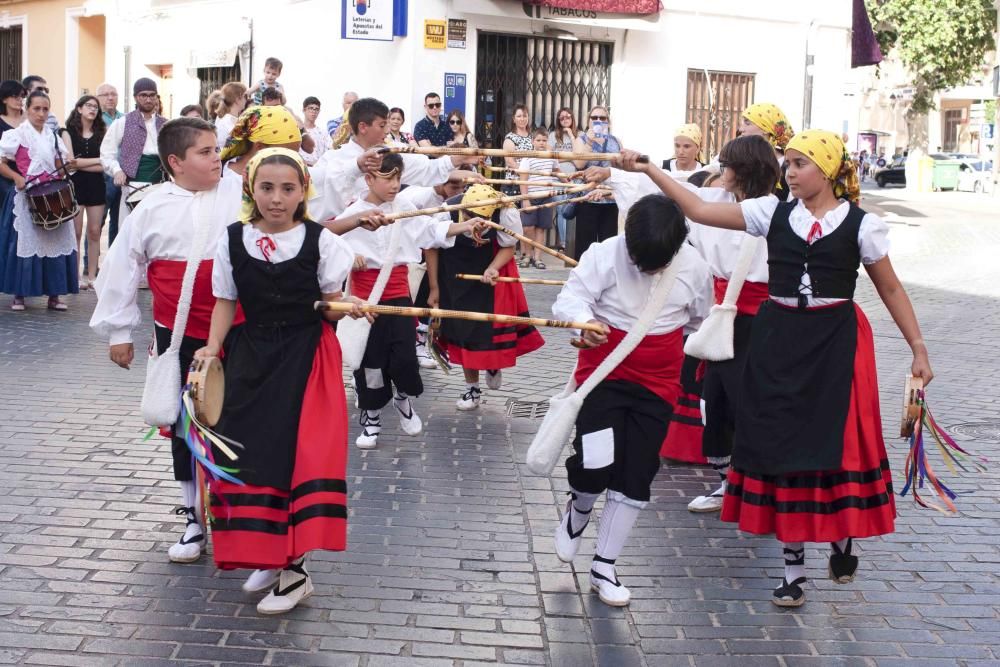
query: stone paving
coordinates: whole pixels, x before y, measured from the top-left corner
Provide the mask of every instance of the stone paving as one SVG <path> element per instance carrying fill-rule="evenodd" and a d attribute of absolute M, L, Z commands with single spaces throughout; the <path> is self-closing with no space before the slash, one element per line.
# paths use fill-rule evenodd
<path fill-rule="evenodd" d="M 710 469 L 667 463 L 655 482 L 654 501 L 642 515 L 618 571 L 634 597 L 627 610 L 606 608 L 589 592 L 586 579 L 596 528 L 590 527 L 573 568 L 556 559 L 551 538 L 567 489 L 562 471 L 552 479 L 531 475 L 522 462 L 538 420 L 506 416 L 507 401 L 541 401 L 563 385 L 574 356 L 566 332 L 546 332 L 547 346 L 506 375 L 504 389 L 487 393 L 483 408 L 471 414 L 454 411 L 461 377 L 432 371 L 425 376 L 428 390 L 416 405 L 428 427 L 421 437 L 404 437 L 390 415 L 379 450 L 351 453 L 349 476 L 350 550 L 310 558 L 318 593 L 286 617 L 260 617 L 239 586 L 244 573 L 215 571 L 209 556 L 192 565 L 168 564 L 165 553 L 180 527 L 171 510 L 178 500 L 165 441 L 146 441 L 138 410 L 144 368 L 123 372 L 106 360 L 106 348 L 86 328 L 94 294 L 71 297 L 68 314 L 47 312 L 36 299 L 22 315 L 0 309 L 0 496 L 0 663 L 37 665 L 123 665 L 210 664 L 461 667 L 492 663 L 564 666 L 610 666 L 989 665 L 1000 664 L 1000 474 L 1000 395 L 993 379 L 1000 370 L 1000 214 L 944 199 L 909 202 L 889 190 L 868 198 L 869 207 L 893 214 L 893 258 L 917 306 L 937 374 L 929 399 L 940 421 L 994 462 L 987 474 L 949 479 L 960 492 L 961 516 L 948 518 L 901 499 L 896 534 L 861 544 L 862 567 L 855 583 L 838 587 L 825 578 L 825 550 L 808 548 L 809 600 L 801 609 L 778 611 L 768 599 L 781 568 L 776 542 L 744 535 L 712 516 L 689 514 L 685 502 L 716 484 Z M 885 432 L 897 480 L 907 450 L 896 437 L 900 383 L 910 361 L 905 345 L 865 278 L 858 294 L 876 332 Z M 546 312 L 555 288 L 533 287 L 527 291 L 534 312 Z"/>

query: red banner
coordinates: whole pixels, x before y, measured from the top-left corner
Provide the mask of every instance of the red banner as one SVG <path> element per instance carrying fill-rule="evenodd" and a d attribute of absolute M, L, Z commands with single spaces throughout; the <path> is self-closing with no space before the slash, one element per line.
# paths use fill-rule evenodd
<path fill-rule="evenodd" d="M 559 9 L 572 10 L 593 11 L 605 13 L 634 14 L 645 15 L 658 13 L 662 7 L 660 0 L 528 0 L 523 4 L 530 5 L 537 5 Z"/>

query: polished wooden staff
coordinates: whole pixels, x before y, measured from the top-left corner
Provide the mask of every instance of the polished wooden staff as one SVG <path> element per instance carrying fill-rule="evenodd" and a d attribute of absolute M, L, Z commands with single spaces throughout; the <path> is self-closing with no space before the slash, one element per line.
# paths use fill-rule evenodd
<path fill-rule="evenodd" d="M 454 204 L 388 214 L 383 217 L 391 221 L 426 215 L 434 215 L 440 213 L 446 213 L 493 205 L 500 206 L 517 203 L 524 200 L 550 198 L 562 194 L 570 194 L 592 190 L 597 187 L 597 183 L 589 183 L 558 190 L 547 190 L 515 196 L 505 196 L 489 199 L 485 199 L 474 202 Z M 366 222 L 369 218 L 362 218 Z"/>
<path fill-rule="evenodd" d="M 560 200 L 553 201 L 541 204 L 526 206 L 520 209 L 521 212 L 529 212 L 537 210 L 551 208 L 571 203 L 586 201 L 590 199 L 590 194 L 583 196 Z M 605 193 L 604 197 L 610 196 L 610 191 L 604 190 L 600 190 Z"/>
<path fill-rule="evenodd" d="M 484 169 L 494 172 L 504 172 L 511 171 L 518 174 L 525 175 L 533 175 L 557 178 L 561 180 L 571 180 L 574 176 L 574 174 L 559 171 L 539 170 L 523 170 L 519 169 L 513 170 L 503 166 L 484 165 Z"/>
<path fill-rule="evenodd" d="M 455 155 L 472 157 L 479 156 L 523 158 L 527 157 L 553 159 L 560 161 L 620 161 L 622 153 L 590 153 L 540 150 L 511 150 L 488 148 L 478 148 L 415 146 L 389 146 L 379 149 L 379 153 L 406 153 L 433 156 Z M 642 155 L 636 160 L 640 163 L 649 163 L 649 156 Z"/>
<path fill-rule="evenodd" d="M 573 267 L 577 266 L 577 261 L 544 245 L 506 228 L 499 224 L 489 221 L 484 221 L 485 225 L 491 227 L 517 239 L 523 244 L 530 246 L 550 255 L 562 261 L 567 265 Z"/>
<path fill-rule="evenodd" d="M 552 188 L 557 188 L 561 190 L 565 188 L 575 187 L 580 184 L 538 181 L 507 179 L 497 179 L 468 177 L 462 179 L 462 184 L 478 184 L 482 183 L 494 185 L 516 185 L 541 186 Z M 599 185 L 598 189 L 610 190 L 610 186 Z"/>
<path fill-rule="evenodd" d="M 384 315 L 457 319 L 515 325 L 524 325 L 584 330 L 585 331 L 604 332 L 605 328 L 601 324 L 553 320 L 538 318 L 463 311 L 446 310 L 433 308 L 403 307 L 363 304 L 360 309 L 365 313 Z M 353 311 L 355 304 L 344 302 L 315 301 L 314 309 L 348 313 Z"/>
<path fill-rule="evenodd" d="M 498 283 L 510 283 L 531 284 L 557 286 L 563 286 L 566 281 L 560 280 L 525 278 L 505 277 L 501 276 L 494 279 Z M 464 274 L 460 273 L 456 275 L 456 279 L 480 281 L 483 277 L 482 275 L 472 274 Z"/>

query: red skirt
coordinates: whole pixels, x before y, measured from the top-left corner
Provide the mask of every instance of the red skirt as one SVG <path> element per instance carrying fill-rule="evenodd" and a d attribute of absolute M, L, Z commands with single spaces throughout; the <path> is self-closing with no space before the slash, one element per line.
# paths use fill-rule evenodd
<path fill-rule="evenodd" d="M 858 327 L 850 401 L 844 432 L 844 447 L 841 467 L 835 470 L 771 476 L 734 470 L 730 471 L 721 517 L 723 521 L 736 522 L 742 531 L 757 534 L 775 534 L 778 540 L 785 542 L 832 542 L 847 538 L 863 538 L 892 533 L 896 514 L 888 458 L 882 435 L 878 387 L 872 330 L 863 312 L 855 305 Z"/>
<path fill-rule="evenodd" d="M 342 361 L 340 347 L 332 327 L 324 326 L 308 380 L 302 404 L 290 491 L 269 487 L 238 485 L 223 481 L 212 485 L 212 538 L 215 563 L 221 569 L 249 568 L 258 569 L 280 569 L 308 552 L 317 549 L 341 551 L 346 548 L 347 509 L 346 505 L 347 423 L 346 399 L 341 373 Z"/>
<path fill-rule="evenodd" d="M 450 361 L 463 368 L 473 370 L 492 370 L 514 367 L 518 357 L 537 350 L 544 345 L 544 339 L 534 326 L 526 325 L 509 325 L 501 323 L 486 323 L 482 324 L 492 328 L 491 342 L 480 349 L 471 350 L 449 340 L 447 349 Z M 522 285 L 518 283 L 497 283 L 494 288 L 493 301 L 493 314 L 521 316 L 530 316 L 528 305 Z M 520 277 L 516 264 L 512 259 L 499 270 L 500 277 Z"/>
<path fill-rule="evenodd" d="M 659 456 L 676 461 L 698 464 L 707 464 L 707 460 L 703 454 L 703 446 L 702 442 L 704 427 L 701 410 L 701 382 L 699 370 L 703 360 L 685 355 L 681 375 L 681 391 L 676 402 L 667 434 L 661 447 Z"/>

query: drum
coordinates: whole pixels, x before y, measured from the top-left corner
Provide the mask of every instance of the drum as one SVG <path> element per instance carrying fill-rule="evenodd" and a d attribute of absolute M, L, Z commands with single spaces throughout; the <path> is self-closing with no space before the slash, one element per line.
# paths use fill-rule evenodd
<path fill-rule="evenodd" d="M 205 426 L 211 428 L 217 424 L 221 416 L 224 393 L 224 374 L 222 364 L 218 358 L 212 358 L 207 360 L 195 359 L 189 370 L 187 381 L 190 386 L 189 394 L 194 406 L 196 419 Z"/>
<path fill-rule="evenodd" d="M 129 212 L 131 212 L 137 206 L 139 202 L 163 184 L 161 183 L 129 182 L 126 186 L 128 193 L 125 198 L 125 202 Z"/>
<path fill-rule="evenodd" d="M 25 194 L 33 223 L 42 227 L 47 230 L 57 229 L 61 224 L 74 218 L 79 210 L 76 200 L 74 187 L 71 181 L 67 179 L 55 179 L 30 186 L 25 190 Z"/>
<path fill-rule="evenodd" d="M 904 387 L 902 422 L 901 423 L 901 437 L 906 438 L 910 437 L 913 433 L 916 426 L 921 417 L 920 393 L 923 391 L 923 379 L 913 376 L 907 376 Z"/>

